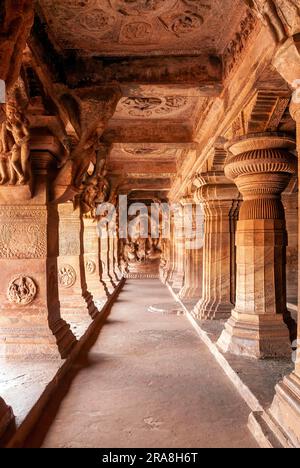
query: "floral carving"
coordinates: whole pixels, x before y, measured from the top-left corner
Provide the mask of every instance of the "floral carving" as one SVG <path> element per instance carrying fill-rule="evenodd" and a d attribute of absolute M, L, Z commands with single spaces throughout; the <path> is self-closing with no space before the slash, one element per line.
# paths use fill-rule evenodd
<path fill-rule="evenodd" d="M 162 115 L 163 114 L 168 114 L 178 110 L 184 107 L 187 103 L 187 98 L 180 96 L 170 96 L 161 98 L 155 97 L 131 97 L 125 98 L 121 101 L 120 108 L 128 111 L 129 115 L 136 117 L 150 117 L 156 114 Z"/>
<path fill-rule="evenodd" d="M 188 11 L 174 17 L 172 20 L 170 28 L 177 36 L 179 36 L 193 32 L 201 27 L 204 21 L 202 16 L 199 15 L 199 14 Z"/>
<path fill-rule="evenodd" d="M 80 20 L 81 24 L 86 28 L 91 31 L 96 31 L 105 29 L 110 27 L 114 24 L 115 20 L 115 18 L 104 11 L 105 10 L 99 9 L 94 9 L 96 10 L 92 10 L 83 16 Z"/>
<path fill-rule="evenodd" d="M 66 289 L 71 287 L 75 284 L 76 280 L 76 273 L 73 267 L 69 265 L 63 265 L 63 266 L 59 268 L 58 275 L 59 283 L 61 287 L 66 288 Z"/>
<path fill-rule="evenodd" d="M 24 276 L 20 275 L 13 279 L 8 286 L 8 290 L 7 295 L 9 302 L 23 306 L 28 305 L 35 299 L 37 292 L 37 288 L 34 282 L 31 278 Z"/>

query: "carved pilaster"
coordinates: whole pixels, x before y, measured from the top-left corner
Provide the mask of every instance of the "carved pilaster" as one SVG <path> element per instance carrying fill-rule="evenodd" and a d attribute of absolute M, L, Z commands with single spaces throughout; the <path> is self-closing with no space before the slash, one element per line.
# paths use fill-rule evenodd
<path fill-rule="evenodd" d="M 193 312 L 196 317 L 202 319 L 217 319 L 229 317 L 232 307 L 232 292 L 231 288 L 232 284 L 232 259 L 234 239 L 234 232 L 232 232 L 232 216 L 239 194 L 237 188 L 220 172 L 209 172 L 199 176 L 199 183 L 200 187 L 197 192 L 196 199 L 202 204 L 204 215 L 203 270 L 203 282 L 202 297 Z"/>
<path fill-rule="evenodd" d="M 283 322 L 289 320 L 286 305 L 286 251 L 287 239 L 283 206 L 281 200 L 281 194 L 285 189 L 296 170 L 297 159 L 287 150 L 293 146 L 293 141 L 279 136 L 257 135 L 231 144 L 230 149 L 233 154 L 229 159 L 225 167 L 225 175 L 234 181 L 243 197 L 243 201 L 240 210 L 236 236 L 237 254 L 237 286 L 236 305 L 220 339 L 219 344 L 222 349 L 237 354 L 242 354 L 259 358 L 291 355 L 288 329 Z"/>

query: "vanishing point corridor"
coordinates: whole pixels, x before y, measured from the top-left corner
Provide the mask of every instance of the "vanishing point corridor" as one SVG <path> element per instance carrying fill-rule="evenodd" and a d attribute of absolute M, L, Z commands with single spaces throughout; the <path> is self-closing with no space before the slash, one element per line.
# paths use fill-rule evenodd
<path fill-rule="evenodd" d="M 114 305 L 108 319 L 89 353 L 74 367 L 72 383 L 63 382 L 60 406 L 51 404 L 47 408 L 44 415 L 26 445 L 32 447 L 89 448 L 102 447 L 129 448 L 224 447 L 257 447 L 247 427 L 247 422 L 250 411 L 220 367 L 184 316 L 155 314 L 147 311 L 149 304 L 172 302 L 169 290 L 157 280 L 128 280 Z"/>

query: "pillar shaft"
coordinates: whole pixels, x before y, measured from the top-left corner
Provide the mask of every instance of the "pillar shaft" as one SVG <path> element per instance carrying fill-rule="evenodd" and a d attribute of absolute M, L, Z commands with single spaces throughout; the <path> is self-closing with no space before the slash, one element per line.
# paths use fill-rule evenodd
<path fill-rule="evenodd" d="M 84 253 L 84 263 L 86 282 L 88 291 L 92 294 L 95 305 L 100 307 L 105 301 L 106 303 L 107 295 L 103 284 L 101 281 L 100 254 L 100 240 L 98 235 L 97 224 L 95 220 L 87 214 L 83 218 L 83 223 L 84 229 L 83 233 Z"/>
<path fill-rule="evenodd" d="M 100 246 L 100 258 L 102 271 L 101 272 L 101 280 L 108 295 L 112 294 L 116 286 L 113 280 L 113 271 L 112 273 L 113 265 L 113 257 L 112 253 L 113 245 L 113 238 L 109 234 L 109 230 L 106 223 L 106 225 L 101 227 Z"/>
<path fill-rule="evenodd" d="M 231 246 L 234 245 L 234 233 L 232 230 L 232 221 L 237 205 L 235 200 L 239 195 L 238 191 L 235 186 L 230 183 L 222 173 L 209 173 L 202 176 L 202 186 L 198 191 L 197 196 L 203 207 L 204 215 L 203 275 L 202 297 L 194 310 L 194 314 L 197 318 L 204 319 L 214 319 L 228 318 L 233 307 L 232 298 L 232 276 L 234 273 L 232 270 L 232 255 L 235 253 Z"/>
<path fill-rule="evenodd" d="M 185 239 L 185 252 L 184 256 L 185 266 L 184 285 L 179 295 L 182 300 L 200 299 L 202 292 L 202 275 L 203 267 L 202 269 L 203 259 L 203 215 L 201 207 L 195 203 L 190 205 L 191 215 L 190 224 L 193 229 L 193 239 Z"/>
<path fill-rule="evenodd" d="M 59 295 L 62 315 L 71 325 L 75 332 L 78 326 L 86 328 L 90 324 L 92 319 L 96 316 L 97 312 L 91 293 L 87 287 L 84 256 L 83 235 L 83 220 L 79 209 L 74 210 L 72 202 L 59 205 L 59 252 L 58 265 Z"/>
<path fill-rule="evenodd" d="M 174 216 L 174 270 L 172 282 L 172 288 L 175 290 L 181 290 L 183 286 L 184 282 L 184 272 L 185 262 L 184 258 L 185 250 L 184 222 L 183 209 L 183 205 L 177 204 L 175 209 Z"/>
<path fill-rule="evenodd" d="M 276 393 L 270 409 L 267 413 L 271 416 L 272 426 L 276 428 L 275 430 L 281 441 L 284 446 L 289 446 L 300 447 L 300 348 L 299 344 L 300 330 L 300 314 L 298 308 L 298 340 L 294 344 L 297 349 L 294 353 L 293 358 L 295 361 L 295 369 L 293 373 L 283 379 L 276 387 Z M 298 154 L 300 154 L 300 104 L 291 104 L 291 113 L 297 124 L 297 144 Z M 300 174 L 300 167 L 298 163 L 298 181 Z M 298 217 L 298 235 L 300 234 L 299 223 L 299 214 Z M 300 59 L 298 69 L 300 70 Z M 300 290 L 300 282 L 298 286 Z"/>
<path fill-rule="evenodd" d="M 75 342 L 75 338 L 66 322 L 61 318 L 58 291 L 58 270 L 57 266 L 58 246 L 58 216 L 57 205 L 48 203 L 48 167 L 52 161 L 51 155 L 47 152 L 35 153 L 37 163 L 33 170 L 36 181 L 34 197 L 26 199 L 24 195 L 24 186 L 6 187 L 0 187 L 0 262 L 1 274 L 0 297 L 0 355 L 11 358 L 26 357 L 48 358 L 57 357 L 67 357 Z"/>
<path fill-rule="evenodd" d="M 296 158 L 285 149 L 283 145 L 292 143 L 278 136 L 275 140 L 266 136 L 254 142 L 245 140 L 231 146 L 232 156 L 226 165 L 225 172 L 229 178 L 234 180 L 243 197 L 236 234 L 237 257 L 237 280 L 236 305 L 219 341 L 220 347 L 225 351 L 261 358 L 290 355 L 289 331 L 283 321 L 288 319 L 286 304 L 286 276 L 285 272 L 287 239 L 283 206 L 281 200 L 281 194 L 288 184 L 296 168 Z M 262 145 L 261 149 L 251 150 L 249 149 Z M 275 148 L 277 143 L 280 149 Z"/>

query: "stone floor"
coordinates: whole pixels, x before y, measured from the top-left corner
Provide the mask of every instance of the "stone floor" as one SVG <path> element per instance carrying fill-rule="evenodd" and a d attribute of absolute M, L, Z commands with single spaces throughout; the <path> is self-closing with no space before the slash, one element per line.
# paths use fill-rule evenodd
<path fill-rule="evenodd" d="M 116 303 L 106 324 L 92 346 L 73 367 L 68 379 L 53 398 L 35 430 L 27 441 L 26 447 L 111 447 L 115 448 L 190 447 L 257 447 L 247 427 L 247 422 L 250 410 L 184 316 L 151 313 L 147 310 L 150 304 L 170 302 L 171 298 L 169 291 L 157 280 L 128 280 Z"/>

